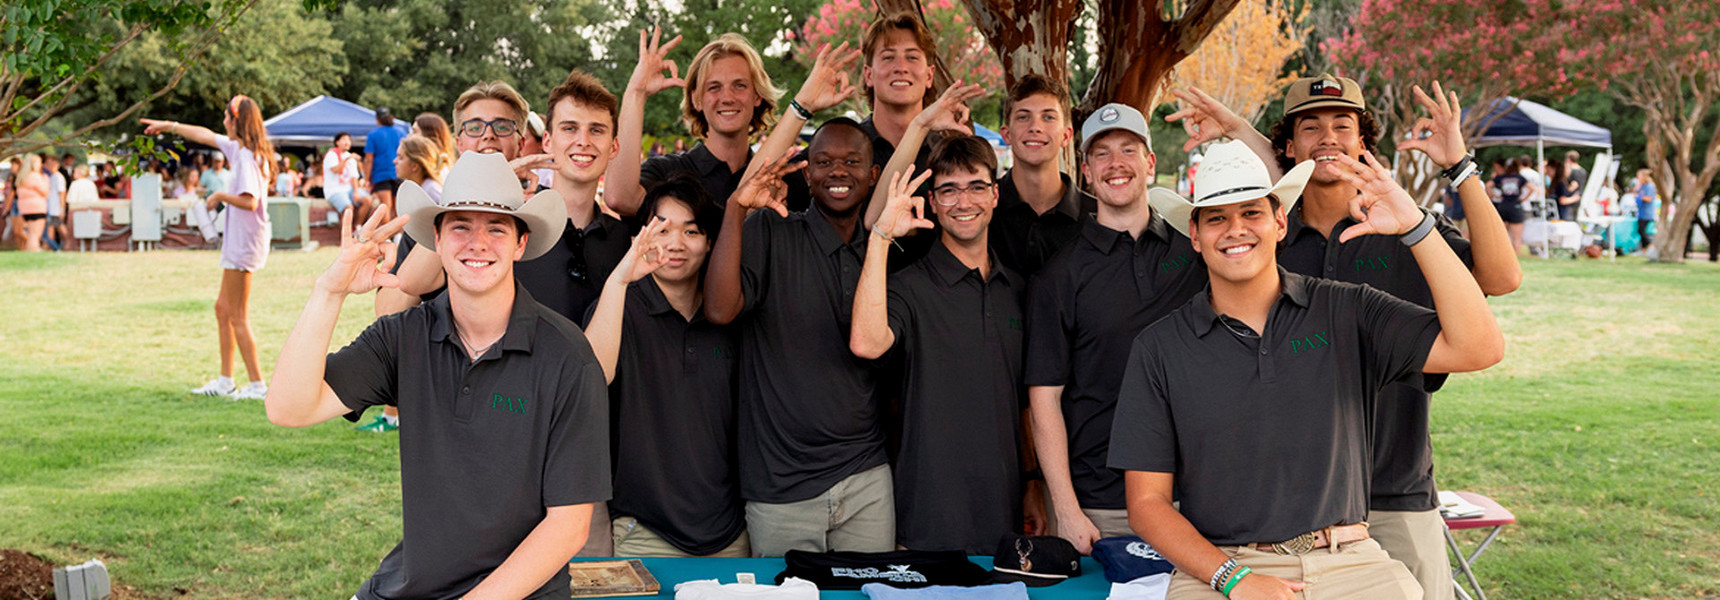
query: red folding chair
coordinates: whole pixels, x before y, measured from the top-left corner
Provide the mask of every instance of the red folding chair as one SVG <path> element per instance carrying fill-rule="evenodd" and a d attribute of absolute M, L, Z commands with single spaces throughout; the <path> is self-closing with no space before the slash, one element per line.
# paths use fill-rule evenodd
<path fill-rule="evenodd" d="M 1486 600 L 1485 593 L 1473 570 L 1473 565 L 1491 544 L 1502 532 L 1505 526 L 1517 522 L 1513 514 L 1488 497 L 1470 492 L 1454 492 L 1462 499 L 1484 509 L 1484 513 L 1478 516 L 1462 518 L 1445 518 L 1445 535 L 1450 551 L 1457 557 L 1458 567 L 1452 571 L 1456 594 L 1466 600 Z M 1473 552 L 1465 554 L 1451 531 L 1467 529 L 1488 529 L 1487 534 Z M 1471 597 L 1462 586 L 1465 578 L 1476 596 Z"/>

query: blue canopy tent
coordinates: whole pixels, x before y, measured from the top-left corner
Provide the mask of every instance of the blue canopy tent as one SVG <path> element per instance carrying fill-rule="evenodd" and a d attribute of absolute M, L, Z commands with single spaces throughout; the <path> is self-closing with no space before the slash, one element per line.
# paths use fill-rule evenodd
<path fill-rule="evenodd" d="M 1606 148 L 1611 154 L 1611 131 L 1586 122 L 1537 102 L 1506 97 L 1494 101 L 1479 122 L 1491 124 L 1474 143 L 1475 147 L 1507 145 L 1536 147 L 1538 163 L 1544 162 L 1544 149 L 1545 145 L 1592 147 Z M 1465 109 L 1463 119 L 1469 121 L 1471 109 Z"/>
<path fill-rule="evenodd" d="M 1007 144 L 999 133 L 974 122 L 973 127 L 975 135 L 985 140 L 993 146 L 1006 146 Z"/>
<path fill-rule="evenodd" d="M 373 110 L 354 103 L 324 95 L 315 97 L 265 121 L 265 127 L 272 142 L 278 146 L 316 146 L 331 143 L 336 134 L 346 132 L 352 137 L 354 148 L 363 148 L 367 134 L 377 126 Z M 410 124 L 396 117 L 394 127 L 403 134 L 410 133 Z"/>

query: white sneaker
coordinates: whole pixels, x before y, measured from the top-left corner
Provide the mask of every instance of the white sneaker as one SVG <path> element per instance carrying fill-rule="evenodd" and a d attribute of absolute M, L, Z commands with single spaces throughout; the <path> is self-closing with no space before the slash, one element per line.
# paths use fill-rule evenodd
<path fill-rule="evenodd" d="M 230 395 L 235 392 L 236 387 L 231 379 L 217 378 L 212 380 L 200 387 L 191 390 L 192 394 L 207 396 L 225 396 Z"/>
<path fill-rule="evenodd" d="M 229 395 L 233 400 L 261 400 L 265 398 L 267 393 L 267 387 L 265 383 L 254 381 L 242 388 L 238 388 Z"/>

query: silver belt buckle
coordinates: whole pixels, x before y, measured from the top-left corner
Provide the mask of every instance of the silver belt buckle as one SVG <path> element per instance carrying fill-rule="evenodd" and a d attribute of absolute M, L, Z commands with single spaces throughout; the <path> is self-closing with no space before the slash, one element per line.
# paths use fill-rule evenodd
<path fill-rule="evenodd" d="M 1292 556 L 1305 554 L 1313 550 L 1316 541 L 1314 532 L 1307 532 L 1289 540 L 1270 545 L 1278 555 Z"/>

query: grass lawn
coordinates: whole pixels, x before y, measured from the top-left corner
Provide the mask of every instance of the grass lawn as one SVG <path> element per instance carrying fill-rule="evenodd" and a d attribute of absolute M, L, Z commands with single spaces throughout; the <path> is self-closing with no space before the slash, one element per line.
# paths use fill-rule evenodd
<path fill-rule="evenodd" d="M 0 547 L 21 548 L 62 564 L 102 557 L 117 581 L 148 597 L 345 598 L 372 569 L 400 534 L 396 437 L 354 433 L 343 420 L 297 431 L 269 425 L 259 403 L 187 396 L 216 371 L 212 308 L 219 276 L 214 253 L 178 251 L 141 254 L 0 255 L 0 302 L 10 319 L 0 330 Z M 1514 511 L 1518 518 L 1478 565 L 1493 598 L 1691 598 L 1720 594 L 1720 360 L 1720 267 L 1704 263 L 1665 267 L 1627 258 L 1617 262 L 1526 259 L 1523 290 L 1492 301 L 1509 341 L 1506 362 L 1485 373 L 1453 377 L 1435 402 L 1434 437 L 1442 488 L 1481 491 Z M 252 316 L 266 374 L 314 279 L 334 253 L 276 252 L 256 280 Z M 349 300 L 335 338 L 339 345 L 370 321 L 369 297 Z"/>

